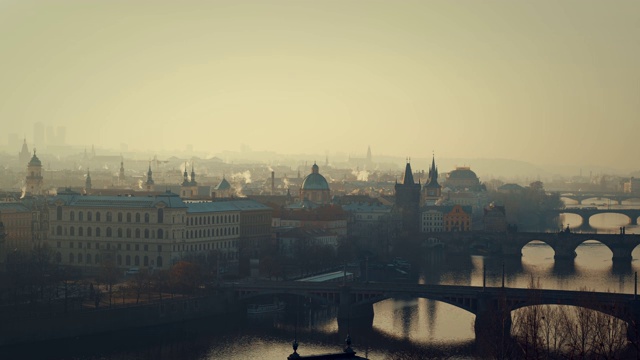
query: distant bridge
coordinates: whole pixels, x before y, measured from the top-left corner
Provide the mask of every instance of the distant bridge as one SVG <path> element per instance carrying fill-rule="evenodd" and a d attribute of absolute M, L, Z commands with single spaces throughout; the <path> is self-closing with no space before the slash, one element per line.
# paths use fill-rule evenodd
<path fill-rule="evenodd" d="M 576 201 L 581 205 L 584 200 L 591 199 L 595 199 L 599 200 L 604 199 L 615 201 L 619 205 L 621 205 L 623 201 L 627 200 L 636 199 L 640 199 L 640 195 L 630 193 L 605 191 L 601 192 L 593 191 L 588 192 L 553 192 L 554 194 L 558 194 L 560 197 L 570 199 Z"/>
<path fill-rule="evenodd" d="M 229 284 L 225 287 L 233 293 L 237 300 L 248 301 L 256 297 L 286 295 L 295 295 L 315 299 L 324 303 L 338 306 L 338 320 L 361 317 L 368 318 L 372 321 L 374 315 L 373 304 L 391 298 L 424 298 L 443 302 L 473 313 L 476 317 L 475 326 L 476 336 L 494 336 L 498 334 L 510 334 L 511 322 L 511 311 L 521 308 L 536 305 L 572 305 L 599 311 L 629 323 L 630 335 L 637 339 L 640 320 L 640 302 L 635 295 L 597 292 L 589 292 L 558 290 L 526 289 L 499 287 L 487 287 L 448 285 L 434 285 L 387 283 L 315 283 L 295 281 L 287 282 L 262 282 Z"/>
<path fill-rule="evenodd" d="M 587 240 L 598 240 L 612 251 L 614 261 L 632 261 L 632 253 L 636 246 L 640 245 L 640 235 L 632 234 L 616 234 L 582 233 L 560 231 L 562 232 L 503 232 L 499 233 L 489 232 L 451 232 L 429 233 L 423 234 L 424 238 L 425 248 L 435 241 L 443 244 L 447 251 L 464 253 L 472 249 L 483 249 L 490 253 L 495 253 L 507 256 L 521 256 L 523 247 L 533 240 L 543 241 L 555 251 L 554 259 L 573 259 L 576 255 L 575 249 Z"/>
<path fill-rule="evenodd" d="M 640 217 L 640 209 L 607 209 L 585 208 L 564 208 L 566 209 L 554 210 L 550 210 L 546 212 L 549 214 L 555 216 L 562 214 L 574 214 L 580 216 L 582 220 L 582 225 L 580 227 L 589 228 L 589 219 L 593 216 L 599 214 L 613 213 L 618 214 L 626 215 L 629 219 L 629 225 L 638 225 L 638 217 Z"/>

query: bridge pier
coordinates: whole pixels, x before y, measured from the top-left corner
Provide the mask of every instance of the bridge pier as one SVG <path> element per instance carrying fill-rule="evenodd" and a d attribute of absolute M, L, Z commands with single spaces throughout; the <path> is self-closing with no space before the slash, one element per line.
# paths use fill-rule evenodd
<path fill-rule="evenodd" d="M 482 293 L 478 295 L 477 304 L 477 309 L 474 327 L 476 338 L 476 342 L 480 348 L 497 347 L 504 348 L 510 339 L 512 322 L 510 309 L 508 307 L 504 298 L 496 297 Z"/>
<path fill-rule="evenodd" d="M 631 247 L 620 245 L 616 245 L 618 246 L 614 246 L 610 247 L 611 250 L 613 254 L 612 260 L 615 262 L 631 262 L 632 260 L 632 252 L 635 246 Z"/>
<path fill-rule="evenodd" d="M 554 259 L 557 260 L 573 260 L 577 255 L 574 249 L 554 249 L 555 251 Z"/>
<path fill-rule="evenodd" d="M 352 299 L 352 295 L 349 287 L 343 285 L 340 290 L 340 302 L 339 302 L 337 318 L 339 324 L 348 324 L 352 322 L 355 322 L 361 325 L 372 325 L 374 316 L 373 304 L 353 304 Z"/>
<path fill-rule="evenodd" d="M 635 216 L 630 216 L 630 225 L 638 225 L 638 218 Z"/>

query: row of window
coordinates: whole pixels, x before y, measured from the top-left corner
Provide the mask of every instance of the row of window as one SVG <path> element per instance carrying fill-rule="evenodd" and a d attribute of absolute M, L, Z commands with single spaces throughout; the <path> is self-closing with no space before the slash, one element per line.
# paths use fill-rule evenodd
<path fill-rule="evenodd" d="M 163 256 L 157 256 L 155 260 L 151 259 L 146 255 L 142 257 L 142 264 L 141 263 L 141 257 L 138 255 L 133 256 L 128 255 L 124 256 L 120 255 L 116 255 L 116 262 L 117 266 L 139 266 L 141 265 L 146 267 L 150 266 L 163 267 Z M 93 254 L 72 253 L 68 253 L 68 263 L 71 264 L 100 264 L 101 259 L 99 254 L 91 255 Z M 56 260 L 59 264 L 62 262 L 62 257 L 59 251 L 56 255 Z M 122 262 L 124 257 L 124 263 Z"/>
<path fill-rule="evenodd" d="M 189 225 L 205 225 L 216 224 L 235 223 L 239 222 L 239 214 L 227 214 L 225 215 L 219 215 L 199 216 L 195 216 L 188 218 Z"/>
<path fill-rule="evenodd" d="M 204 229 L 190 230 L 185 232 L 185 239 L 203 238 L 207 237 L 220 236 L 237 235 L 239 231 L 239 227 L 225 227 L 223 228 L 208 229 Z"/>
<path fill-rule="evenodd" d="M 132 244 L 124 244 L 125 250 L 129 252 L 132 248 L 137 251 L 141 250 L 140 249 L 140 244 L 133 244 L 133 247 L 131 246 Z M 83 247 L 87 249 L 92 249 L 92 244 L 90 241 L 85 244 L 82 242 L 77 242 L 78 249 L 82 249 Z M 113 248 L 121 251 L 123 247 L 121 243 L 113 244 Z M 104 249 L 108 250 L 112 250 L 112 243 L 105 243 Z M 149 251 L 149 245 L 144 243 L 142 247 L 144 251 Z M 156 250 L 161 253 L 162 250 L 162 245 L 156 245 Z M 75 246 L 75 242 L 69 242 L 69 248 L 73 249 Z M 93 246 L 96 249 L 100 249 L 100 243 L 95 243 Z M 59 240 L 57 243 L 57 248 L 61 248 L 61 243 Z"/>
<path fill-rule="evenodd" d="M 140 223 L 142 219 L 142 215 L 138 213 L 133 214 L 129 212 L 125 214 L 118 212 L 117 215 L 117 221 L 121 223 L 126 216 L 126 222 L 131 223 L 134 218 L 136 223 Z M 164 209 L 157 209 L 157 223 L 163 223 L 164 217 Z M 60 221 L 63 220 L 63 210 L 62 206 L 57 206 L 56 213 L 56 219 Z M 108 211 L 105 214 L 105 222 L 113 222 L 113 216 L 112 212 Z M 86 221 L 94 221 L 94 213 L 91 211 L 86 211 Z M 85 221 L 85 214 L 82 210 L 77 212 L 78 221 Z M 102 221 L 102 213 L 96 210 L 95 215 L 95 221 L 98 222 Z M 76 212 L 72 210 L 69 213 L 69 221 L 76 221 Z M 146 211 L 143 216 L 145 224 L 150 222 L 150 214 Z"/>
<path fill-rule="evenodd" d="M 195 244 L 191 244 L 173 245 L 172 249 L 174 252 L 179 251 L 203 251 L 210 250 L 233 249 L 237 248 L 238 244 L 237 240 L 233 240 L 231 241 L 217 242 L 213 243 Z"/>
<path fill-rule="evenodd" d="M 156 230 L 144 229 L 144 232 L 137 228 L 133 231 L 129 228 L 124 231 L 121 227 L 116 230 L 116 236 L 119 238 L 123 238 L 125 233 L 127 238 L 140 238 L 144 237 L 146 239 L 168 239 L 168 231 L 166 234 L 163 229 L 158 229 L 156 238 Z M 85 227 L 78 227 L 76 232 L 76 228 L 73 226 L 63 228 L 61 225 L 58 225 L 54 234 L 53 229 L 51 235 L 64 236 L 75 236 L 102 237 L 102 230 L 100 227 L 96 227 L 94 232 L 92 227 L 87 227 L 85 232 Z M 107 227 L 105 233 L 105 237 L 113 237 L 113 231 L 111 227 Z"/>

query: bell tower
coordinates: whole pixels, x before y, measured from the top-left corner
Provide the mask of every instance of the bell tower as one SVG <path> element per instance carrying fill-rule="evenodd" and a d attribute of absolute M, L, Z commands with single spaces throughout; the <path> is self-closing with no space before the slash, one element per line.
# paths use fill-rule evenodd
<path fill-rule="evenodd" d="M 42 191 L 43 180 L 42 173 L 42 165 L 40 160 L 36 155 L 36 149 L 34 148 L 33 155 L 27 166 L 26 187 L 26 192 L 31 195 L 40 195 Z"/>

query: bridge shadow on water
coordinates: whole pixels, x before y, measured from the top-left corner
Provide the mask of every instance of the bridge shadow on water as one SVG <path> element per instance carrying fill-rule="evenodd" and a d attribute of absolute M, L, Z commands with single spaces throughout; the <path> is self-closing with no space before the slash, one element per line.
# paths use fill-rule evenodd
<path fill-rule="evenodd" d="M 298 354 L 307 355 L 317 353 L 340 352 L 347 334 L 352 338 L 354 350 L 361 356 L 370 355 L 372 359 L 395 359 L 395 354 L 402 354 L 403 358 L 449 358 L 453 356 L 464 358 L 474 358 L 475 343 L 471 341 L 444 344 L 432 343 L 427 344 L 417 343 L 405 337 L 392 335 L 375 328 L 355 322 L 335 329 L 321 330 L 327 324 L 318 323 L 312 326 L 305 314 L 301 316 L 292 311 L 282 314 L 251 320 L 242 315 L 208 318 L 176 324 L 70 339 L 43 342 L 29 346 L 24 345 L 0 348 L 0 359 L 44 359 L 59 360 L 66 359 L 85 360 L 146 359 L 152 360 L 173 359 L 285 359 L 292 351 L 291 343 L 296 337 L 299 343 Z M 333 319 L 325 318 L 326 323 L 330 323 Z"/>

